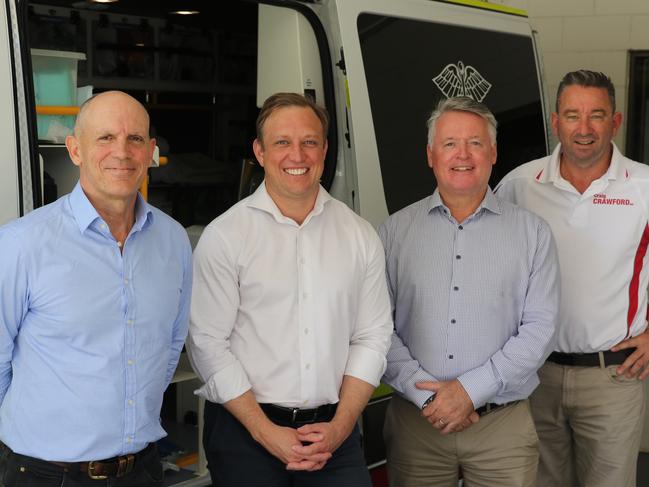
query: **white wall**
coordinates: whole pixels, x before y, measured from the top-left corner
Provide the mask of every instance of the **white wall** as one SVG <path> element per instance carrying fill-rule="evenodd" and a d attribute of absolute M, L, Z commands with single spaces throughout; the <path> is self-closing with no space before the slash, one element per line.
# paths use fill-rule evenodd
<path fill-rule="evenodd" d="M 559 81 L 566 72 L 582 68 L 601 71 L 610 76 L 615 85 L 618 110 L 626 115 L 628 90 L 629 50 L 649 49 L 649 0 L 491 0 L 491 3 L 500 4 L 526 10 L 532 24 L 538 35 L 547 91 L 552 107 L 554 107 L 556 91 Z M 615 140 L 623 152 L 626 133 L 626 123 L 623 124 Z"/>

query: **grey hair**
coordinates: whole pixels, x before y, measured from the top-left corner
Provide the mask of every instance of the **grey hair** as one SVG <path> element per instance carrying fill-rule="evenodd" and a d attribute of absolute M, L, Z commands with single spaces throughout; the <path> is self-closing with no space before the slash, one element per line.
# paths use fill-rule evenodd
<path fill-rule="evenodd" d="M 555 107 L 557 114 L 559 111 L 559 100 L 562 93 L 567 86 L 575 85 L 585 87 L 601 88 L 606 89 L 612 109 L 613 114 L 616 110 L 615 89 L 610 77 L 601 72 L 599 72 L 582 69 L 576 71 L 568 72 L 562 79 L 558 87 Z"/>
<path fill-rule="evenodd" d="M 428 145 L 432 146 L 435 134 L 436 123 L 443 114 L 454 111 L 473 113 L 486 121 L 492 145 L 496 143 L 497 133 L 497 122 L 495 117 L 487 106 L 468 97 L 452 97 L 440 100 L 436 107 L 432 112 L 426 123 L 428 130 Z"/>

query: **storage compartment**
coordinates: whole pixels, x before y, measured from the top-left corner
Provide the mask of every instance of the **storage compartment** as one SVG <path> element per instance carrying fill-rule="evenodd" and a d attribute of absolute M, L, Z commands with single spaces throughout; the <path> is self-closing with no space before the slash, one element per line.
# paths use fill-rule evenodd
<path fill-rule="evenodd" d="M 31 49 L 35 98 L 36 106 L 77 106 L 77 65 L 79 60 L 86 60 L 86 55 L 82 53 L 39 49 Z M 62 143 L 67 135 L 73 132 L 75 115 L 37 115 L 38 139 L 58 143 Z"/>

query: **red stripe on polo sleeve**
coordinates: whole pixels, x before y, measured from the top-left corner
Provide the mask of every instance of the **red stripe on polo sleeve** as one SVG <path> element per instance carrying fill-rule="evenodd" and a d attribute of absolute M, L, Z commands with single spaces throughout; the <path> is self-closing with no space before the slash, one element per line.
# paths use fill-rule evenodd
<path fill-rule="evenodd" d="M 649 243 L 649 225 L 646 225 L 635 255 L 633 273 L 629 289 L 629 307 L 627 319 L 627 338 L 630 336 L 631 328 L 633 321 L 637 312 L 638 304 L 638 291 L 641 271 L 643 266 L 644 258 L 646 254 Z"/>

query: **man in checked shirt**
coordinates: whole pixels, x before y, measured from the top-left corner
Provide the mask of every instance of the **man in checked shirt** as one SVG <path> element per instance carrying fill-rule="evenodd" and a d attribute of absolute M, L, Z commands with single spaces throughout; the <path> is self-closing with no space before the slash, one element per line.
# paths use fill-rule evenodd
<path fill-rule="evenodd" d="M 558 305 L 558 267 L 555 245 L 548 225 L 535 215 L 497 198 L 487 184 L 496 159 L 496 120 L 487 107 L 467 97 L 442 100 L 428 119 L 427 159 L 439 185 L 432 195 L 392 215 L 378 230 L 386 250 L 388 284 L 393 303 L 395 326 L 384 380 L 396 390 L 386 416 L 385 432 L 389 476 L 391 486 L 457 486 L 460 468 L 467 485 L 535 486 L 538 457 L 538 442 L 527 399 L 539 382 L 537 371 L 553 347 Z"/>

